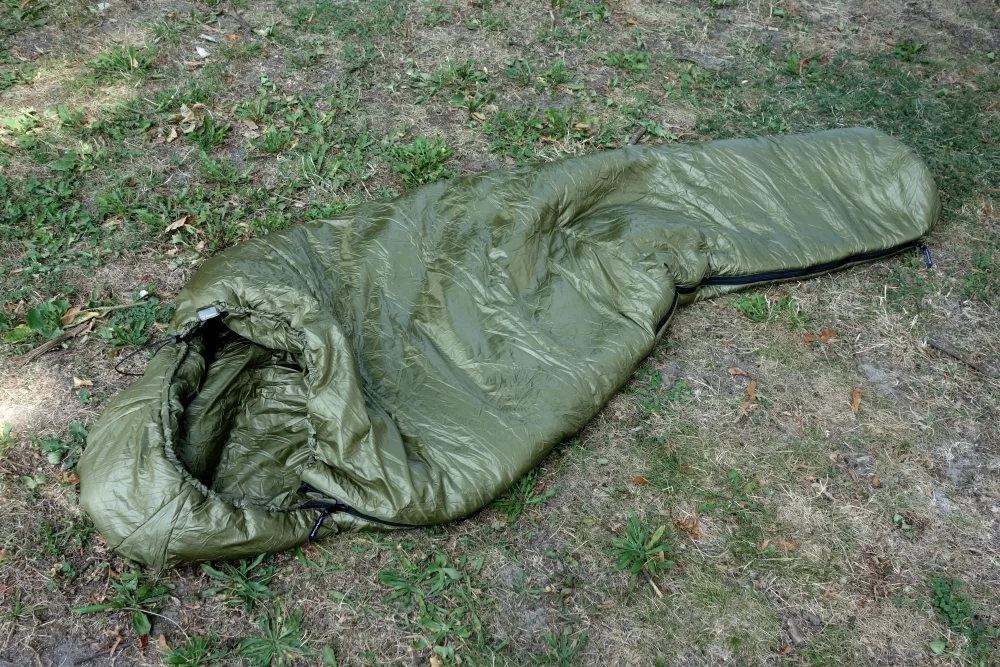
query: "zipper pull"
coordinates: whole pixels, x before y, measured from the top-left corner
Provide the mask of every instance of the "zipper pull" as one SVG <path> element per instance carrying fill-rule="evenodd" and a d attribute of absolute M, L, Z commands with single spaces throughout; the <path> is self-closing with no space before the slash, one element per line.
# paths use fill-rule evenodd
<path fill-rule="evenodd" d="M 921 244 L 921 248 L 926 265 L 927 268 L 930 269 L 934 267 L 934 264 L 930 250 L 926 244 Z"/>

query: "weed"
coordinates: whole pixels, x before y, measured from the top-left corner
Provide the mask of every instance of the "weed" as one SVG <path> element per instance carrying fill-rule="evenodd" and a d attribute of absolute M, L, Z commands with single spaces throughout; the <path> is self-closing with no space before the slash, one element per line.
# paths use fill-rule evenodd
<path fill-rule="evenodd" d="M 141 570 L 122 574 L 116 579 L 112 579 L 111 583 L 114 593 L 114 599 L 109 602 L 89 605 L 72 609 L 72 613 L 80 615 L 114 610 L 132 611 L 132 627 L 139 636 L 148 635 L 151 629 L 151 624 L 145 610 L 151 607 L 155 609 L 162 602 L 168 599 L 171 586 L 159 584 L 148 580 Z"/>
<path fill-rule="evenodd" d="M 252 561 L 242 559 L 236 563 L 223 562 L 217 569 L 204 562 L 201 566 L 202 570 L 211 577 L 224 583 L 201 592 L 203 597 L 221 595 L 226 604 L 242 604 L 247 612 L 252 611 L 257 604 L 274 597 L 275 593 L 267 587 L 279 569 L 271 565 L 264 565 L 265 554 L 261 554 Z"/>
<path fill-rule="evenodd" d="M 211 158 L 207 153 L 202 152 L 200 157 L 201 159 L 200 171 L 202 178 L 207 181 L 222 184 L 234 185 L 243 181 L 250 175 L 250 169 L 242 173 L 233 165 L 223 158 Z"/>
<path fill-rule="evenodd" d="M 187 135 L 188 139 L 198 145 L 204 150 L 210 150 L 225 143 L 228 134 L 231 128 L 231 124 L 227 123 L 221 124 L 214 120 L 212 115 L 207 115 L 201 123 L 191 132 Z"/>
<path fill-rule="evenodd" d="M 168 647 L 163 650 L 163 664 L 181 667 L 207 667 L 229 656 L 229 651 L 220 645 L 219 637 L 212 632 L 207 635 L 197 635 L 187 638 L 185 642 L 175 647 Z"/>
<path fill-rule="evenodd" d="M 45 338 L 53 339 L 63 334 L 62 319 L 70 307 L 69 302 L 64 300 L 52 300 L 38 305 L 28 311 L 25 315 L 25 322 L 31 331 Z"/>
<path fill-rule="evenodd" d="M 116 78 L 136 76 L 144 76 L 155 61 L 156 53 L 154 49 L 138 49 L 131 45 L 123 45 L 102 54 L 87 63 L 100 78 Z"/>
<path fill-rule="evenodd" d="M 247 659 L 252 667 L 281 667 L 294 664 L 298 658 L 314 655 L 305 642 L 305 633 L 301 626 L 303 615 L 301 610 L 288 613 L 278 605 L 262 618 L 259 624 L 261 635 L 241 640 L 238 655 Z"/>
<path fill-rule="evenodd" d="M 408 189 L 419 185 L 453 177 L 455 173 L 443 166 L 452 152 L 443 139 L 419 136 L 409 145 L 390 144 L 387 148 L 387 154 L 390 160 L 392 170 L 400 176 L 404 186 Z"/>
<path fill-rule="evenodd" d="M 736 306 L 745 316 L 755 322 L 762 322 L 766 320 L 769 312 L 769 303 L 766 296 L 762 294 L 754 294 L 750 295 L 742 295 L 736 298 Z"/>
<path fill-rule="evenodd" d="M 517 481 L 504 496 L 493 502 L 492 507 L 497 511 L 504 514 L 508 523 L 514 524 L 527 508 L 541 504 L 559 493 L 560 489 L 547 489 L 544 482 L 539 483 L 537 470 L 533 469 Z"/>
<path fill-rule="evenodd" d="M 555 63 L 548 68 L 539 72 L 536 80 L 544 87 L 551 88 L 570 82 L 574 78 L 574 74 L 566 69 L 565 61 L 561 60 Z"/>
<path fill-rule="evenodd" d="M 532 67 L 526 59 L 518 57 L 506 60 L 504 64 L 506 77 L 522 85 L 531 85 L 535 80 L 536 76 Z"/>
<path fill-rule="evenodd" d="M 396 568 L 382 570 L 379 574 L 379 581 L 393 591 L 384 600 L 405 609 L 414 609 L 413 623 L 421 634 L 417 648 L 432 648 L 436 653 L 450 660 L 455 658 L 456 648 L 462 646 L 468 639 L 482 640 L 482 631 L 480 619 L 468 610 L 473 596 L 471 578 L 478 575 L 484 565 L 484 558 L 471 562 L 464 559 L 456 563 L 450 561 L 444 553 L 436 553 L 421 561 L 413 561 L 403 553 L 398 553 Z"/>
<path fill-rule="evenodd" d="M 907 62 L 914 62 L 919 54 L 923 53 L 927 49 L 928 45 L 908 38 L 898 40 L 893 50 L 893 55 L 898 59 Z"/>
<path fill-rule="evenodd" d="M 933 595 L 932 606 L 939 620 L 951 631 L 966 638 L 965 652 L 971 664 L 984 666 L 993 662 L 989 659 L 997 652 L 998 628 L 989 625 L 987 621 L 977 610 L 975 603 L 963 589 L 963 581 L 956 579 L 950 580 L 934 576 L 929 582 Z"/>
<path fill-rule="evenodd" d="M 61 469 L 68 470 L 73 469 L 78 461 L 85 443 L 87 432 L 83 425 L 78 423 L 74 423 L 69 426 L 70 440 L 66 442 L 58 438 L 52 438 L 44 440 L 37 439 L 33 440 L 37 447 L 46 453 L 47 459 L 50 465 L 61 465 Z"/>
<path fill-rule="evenodd" d="M 745 478 L 738 470 L 729 470 L 726 479 L 727 488 L 722 491 L 709 491 L 706 495 L 706 500 L 698 506 L 699 513 L 711 513 L 721 510 L 736 517 L 742 522 L 750 522 L 754 513 L 763 513 L 766 508 L 754 499 L 759 492 L 759 486 L 755 480 Z"/>
<path fill-rule="evenodd" d="M 279 127 L 272 125 L 266 128 L 259 138 L 251 140 L 251 145 L 265 153 L 276 154 L 281 152 L 288 148 L 293 139 L 293 134 L 291 129 L 285 126 Z"/>
<path fill-rule="evenodd" d="M 0 459 L 16 446 L 16 442 L 11 435 L 13 425 L 9 422 L 3 422 L 0 426 Z"/>
<path fill-rule="evenodd" d="M 546 632 L 542 635 L 551 650 L 534 658 L 535 664 L 552 665 L 559 667 L 572 667 L 574 659 L 580 657 L 580 653 L 585 649 L 589 638 L 587 631 L 583 631 L 575 636 L 569 630 L 557 633 Z"/>
<path fill-rule="evenodd" d="M 599 58 L 608 66 L 624 70 L 629 73 L 638 74 L 647 70 L 650 63 L 650 54 L 646 51 L 637 51 L 621 50 L 623 51 L 611 52 L 606 53 Z"/>
<path fill-rule="evenodd" d="M 149 342 L 149 330 L 157 323 L 165 324 L 172 318 L 174 308 L 173 304 L 161 304 L 160 300 L 150 296 L 144 290 L 135 296 L 134 306 L 116 311 L 108 320 L 108 326 L 99 328 L 96 332 L 97 336 L 107 341 L 113 347 L 140 347 Z"/>
<path fill-rule="evenodd" d="M 640 572 L 644 572 L 652 578 L 661 570 L 672 568 L 677 564 L 666 557 L 673 552 L 673 546 L 663 540 L 667 526 L 662 525 L 653 530 L 645 526 L 633 510 L 627 522 L 625 537 L 620 539 L 614 539 L 612 545 L 612 555 L 617 558 L 616 571 L 628 570 L 630 577 L 630 583 L 634 585 Z"/>

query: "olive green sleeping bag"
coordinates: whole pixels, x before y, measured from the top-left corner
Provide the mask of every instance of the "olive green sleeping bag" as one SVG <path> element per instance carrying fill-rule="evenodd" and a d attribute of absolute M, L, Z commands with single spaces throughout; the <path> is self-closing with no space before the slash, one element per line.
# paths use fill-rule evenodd
<path fill-rule="evenodd" d="M 143 377 L 113 401 L 91 432 L 79 466 L 82 505 L 111 548 L 156 569 L 205 559 L 231 559 L 292 548 L 314 535 L 371 526 L 419 526 L 453 521 L 483 508 L 598 412 L 649 354 L 677 305 L 759 283 L 811 275 L 895 253 L 916 243 L 934 224 L 941 209 L 932 176 L 916 153 L 886 135 L 863 128 L 796 136 L 669 146 L 632 147 L 546 164 L 513 168 L 423 186 L 392 201 L 361 204 L 336 218 L 304 224 L 243 243 L 206 261 L 179 295 L 171 340 L 151 360 Z"/>

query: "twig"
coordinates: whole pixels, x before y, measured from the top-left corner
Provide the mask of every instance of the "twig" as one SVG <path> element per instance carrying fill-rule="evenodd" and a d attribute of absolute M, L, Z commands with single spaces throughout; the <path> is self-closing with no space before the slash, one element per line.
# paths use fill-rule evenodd
<path fill-rule="evenodd" d="M 238 11 L 231 1 L 229 4 L 229 9 L 227 13 L 233 16 L 241 26 L 246 31 L 251 34 L 253 33 L 253 28 Z"/>
<path fill-rule="evenodd" d="M 985 366 L 969 359 L 967 355 L 945 343 L 931 339 L 927 339 L 926 345 L 954 359 L 963 363 L 989 378 L 997 379 L 1000 374 Z"/>
<path fill-rule="evenodd" d="M 629 138 L 628 145 L 634 145 L 645 135 L 646 131 L 645 127 L 639 127 Z"/>
<path fill-rule="evenodd" d="M 39 357 L 61 345 L 65 341 L 88 331 L 93 327 L 93 320 L 88 320 L 66 331 L 58 337 L 48 341 L 27 353 L 24 357 L 22 365 L 27 365 Z"/>

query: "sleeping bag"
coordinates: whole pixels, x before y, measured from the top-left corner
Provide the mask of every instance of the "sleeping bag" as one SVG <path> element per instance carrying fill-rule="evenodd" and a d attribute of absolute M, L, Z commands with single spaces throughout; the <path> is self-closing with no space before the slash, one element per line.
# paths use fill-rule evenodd
<path fill-rule="evenodd" d="M 303 224 L 243 243 L 206 261 L 178 296 L 169 342 L 153 356 L 143 377 L 112 401 L 91 433 L 79 465 L 82 505 L 113 550 L 156 569 L 204 559 L 226 560 L 283 550 L 337 530 L 441 524 L 467 516 L 491 502 L 563 440 L 580 430 L 622 386 L 653 348 L 677 306 L 755 284 L 810 276 L 896 253 L 917 243 L 939 217 L 938 189 L 916 153 L 876 130 L 846 129 L 808 135 L 666 146 L 637 146 L 544 164 L 511 168 L 423 186 L 392 201 L 364 203 L 332 219 Z"/>

